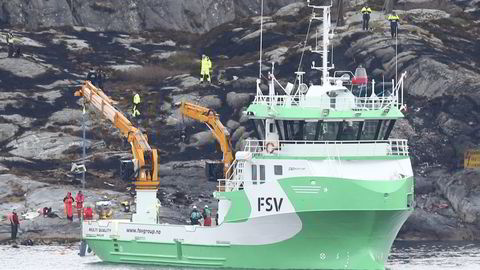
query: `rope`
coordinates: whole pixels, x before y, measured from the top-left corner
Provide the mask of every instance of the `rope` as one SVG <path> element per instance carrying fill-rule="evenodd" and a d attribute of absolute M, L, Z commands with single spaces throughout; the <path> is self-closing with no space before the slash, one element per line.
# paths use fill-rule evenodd
<path fill-rule="evenodd" d="M 307 44 L 310 31 L 313 19 L 310 19 L 310 20 L 307 32 L 304 43 L 304 47 L 303 48 L 301 57 L 300 62 L 298 67 L 297 72 L 300 72 L 301 67 L 303 60 L 305 52 L 305 51 Z M 312 17 L 314 13 L 314 11 L 313 10 L 312 13 Z M 295 84 L 297 80 L 298 79 L 296 79 Z"/>

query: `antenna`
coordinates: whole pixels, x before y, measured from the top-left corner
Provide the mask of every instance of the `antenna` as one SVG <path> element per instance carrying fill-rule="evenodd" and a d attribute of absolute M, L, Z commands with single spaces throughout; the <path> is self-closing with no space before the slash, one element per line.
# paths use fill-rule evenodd
<path fill-rule="evenodd" d="M 259 79 L 261 79 L 262 73 L 262 62 L 263 44 L 263 24 L 264 6 L 264 0 L 261 0 L 261 14 L 260 31 L 260 48 L 259 65 Z"/>

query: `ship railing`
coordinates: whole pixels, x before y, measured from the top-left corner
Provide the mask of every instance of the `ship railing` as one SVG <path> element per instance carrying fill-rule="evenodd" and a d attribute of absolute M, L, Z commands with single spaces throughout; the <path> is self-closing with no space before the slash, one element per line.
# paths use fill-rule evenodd
<path fill-rule="evenodd" d="M 272 96 L 262 95 L 258 95 L 253 102 L 253 104 L 259 104 L 271 107 L 277 106 L 280 107 L 297 107 L 323 109 L 330 109 L 340 111 L 345 111 L 350 110 L 357 111 L 382 110 L 391 107 L 396 107 L 400 108 L 400 104 L 396 96 L 380 96 L 350 97 L 341 97 L 323 98 L 317 103 L 306 102 L 306 96 L 302 95 L 297 95 L 293 96 L 289 95 L 276 95 Z"/>
<path fill-rule="evenodd" d="M 338 158 L 342 156 L 409 156 L 409 148 L 407 140 L 397 139 L 391 139 L 389 140 L 384 140 L 340 141 L 308 141 L 304 140 L 300 141 L 286 140 L 247 140 L 244 151 L 250 152 L 254 155 L 258 154 L 273 155 L 299 155 L 295 151 L 293 153 L 289 150 L 296 150 L 292 146 L 300 145 L 298 146 L 307 145 L 324 146 L 326 147 L 317 148 L 317 155 Z M 312 150 L 316 148 L 309 149 Z"/>
<path fill-rule="evenodd" d="M 277 106 L 284 107 L 297 106 L 301 105 L 299 103 L 300 96 L 286 95 L 275 95 L 271 96 L 265 95 L 257 95 L 254 100 L 252 104 L 259 104 L 271 106 Z"/>
<path fill-rule="evenodd" d="M 226 188 L 228 182 L 229 182 L 236 177 L 237 177 L 237 174 L 235 169 L 237 165 L 238 161 L 236 160 L 234 160 L 226 172 L 226 174 L 224 175 L 228 176 L 228 178 L 218 179 L 217 191 L 224 192 Z"/>
<path fill-rule="evenodd" d="M 242 190 L 247 185 L 257 185 L 262 184 L 262 183 L 258 181 L 238 179 L 234 179 L 232 180 L 226 181 L 224 185 L 223 185 L 222 181 L 225 179 L 219 179 L 218 182 L 218 186 L 224 188 L 220 191 L 223 192 L 228 192 Z"/>

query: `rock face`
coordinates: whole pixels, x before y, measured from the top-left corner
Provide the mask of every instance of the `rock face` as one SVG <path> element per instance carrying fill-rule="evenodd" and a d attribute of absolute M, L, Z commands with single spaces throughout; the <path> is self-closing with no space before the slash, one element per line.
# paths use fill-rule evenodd
<path fill-rule="evenodd" d="M 260 0 L 235 1 L 231 0 L 141 0 L 106 0 L 102 1 L 90 0 L 36 0 L 25 2 L 21 0 L 0 0 L 0 23 L 18 26 L 24 26 L 33 30 L 41 28 L 69 26 L 84 26 L 100 31 L 138 32 L 144 30 L 179 30 L 197 33 L 204 33 L 219 25 L 234 20 L 235 18 L 258 14 L 260 10 Z M 295 2 L 295 0 L 281 0 L 277 1 L 267 1 L 265 8 L 267 14 L 271 13 L 284 5 Z"/>
<path fill-rule="evenodd" d="M 43 132 L 27 132 L 22 137 L 11 142 L 6 146 L 14 149 L 10 151 L 11 154 L 29 159 L 49 160 L 50 159 L 61 159 L 65 151 L 69 150 L 72 147 L 80 147 L 82 144 L 82 139 L 61 133 Z M 90 144 L 88 141 L 87 143 L 88 147 Z"/>
<path fill-rule="evenodd" d="M 18 126 L 11 124 L 0 124 L 0 144 L 1 144 L 7 141 L 13 137 L 19 129 Z"/>

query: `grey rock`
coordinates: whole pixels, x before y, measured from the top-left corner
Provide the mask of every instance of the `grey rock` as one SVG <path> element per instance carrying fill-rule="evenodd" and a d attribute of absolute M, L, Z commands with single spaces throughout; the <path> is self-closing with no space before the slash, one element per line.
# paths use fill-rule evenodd
<path fill-rule="evenodd" d="M 235 131 L 231 137 L 232 142 L 235 142 L 239 140 L 246 131 L 246 128 L 244 127 L 239 127 L 239 128 L 235 130 Z"/>
<path fill-rule="evenodd" d="M 56 159 L 63 159 L 65 156 L 64 152 L 72 147 L 80 147 L 82 144 L 82 139 L 77 137 L 60 133 L 46 132 L 32 131 L 28 131 L 21 137 L 17 138 L 6 146 L 12 149 L 10 154 L 26 158 L 45 160 Z M 87 148 L 92 144 L 87 139 Z"/>
<path fill-rule="evenodd" d="M 198 148 L 204 146 L 208 145 L 213 144 L 217 141 L 216 140 L 211 131 L 203 131 L 195 134 L 190 137 L 190 142 L 189 146 Z"/>
<path fill-rule="evenodd" d="M 283 17 L 284 16 L 296 16 L 299 14 L 300 10 L 306 6 L 306 3 L 302 2 L 296 2 L 298 3 L 293 3 L 279 9 L 274 15 L 275 16 Z"/>
<path fill-rule="evenodd" d="M 59 80 L 47 85 L 36 85 L 39 87 L 47 90 L 51 90 L 56 88 L 65 87 L 72 84 L 72 81 L 68 80 Z"/>
<path fill-rule="evenodd" d="M 194 86 L 199 84 L 201 79 L 188 75 L 189 76 L 181 75 L 174 78 L 181 80 L 180 81 L 179 86 L 184 89 L 193 87 Z"/>
<path fill-rule="evenodd" d="M 233 120 L 228 120 L 226 124 L 226 128 L 227 126 L 230 130 L 234 130 L 238 128 L 239 126 L 240 128 L 240 124 L 237 122 Z"/>
<path fill-rule="evenodd" d="M 472 233 L 467 230 L 458 230 L 458 223 L 455 219 L 446 217 L 443 216 L 434 212 L 427 212 L 421 209 L 416 209 L 406 222 L 402 228 L 401 235 L 407 232 L 412 235 L 420 235 L 429 239 L 436 240 L 447 240 L 472 239 L 473 237 Z M 408 238 L 415 238 L 411 236 Z"/>
<path fill-rule="evenodd" d="M 28 60 L 24 58 L 7 58 L 5 53 L 0 54 L 0 70 L 7 71 L 18 77 L 29 78 L 35 78 L 41 75 L 46 73 L 48 69 L 48 66 L 42 65 Z"/>
<path fill-rule="evenodd" d="M 178 52 L 174 51 L 169 51 L 165 52 L 157 53 L 151 55 L 152 60 L 153 59 L 160 60 L 164 60 L 170 58 L 170 57 L 178 54 Z"/>
<path fill-rule="evenodd" d="M 52 90 L 54 91 L 49 91 L 45 92 L 35 93 L 32 98 L 44 100 L 48 103 L 53 104 L 55 101 L 57 99 L 61 97 L 62 97 L 62 92 L 59 90 Z"/>
<path fill-rule="evenodd" d="M 63 125 L 68 124 L 81 123 L 81 122 L 83 118 L 83 114 L 82 110 L 67 109 L 63 109 L 63 110 L 55 112 L 50 116 L 49 121 L 55 124 L 59 124 Z"/>
<path fill-rule="evenodd" d="M 126 64 L 122 65 L 112 65 L 108 67 L 110 68 L 117 71 L 122 71 L 124 72 L 133 69 L 138 69 L 143 67 L 141 65 L 133 64 Z"/>
<path fill-rule="evenodd" d="M 445 11 L 436 9 L 412 9 L 408 10 L 408 15 L 412 17 L 415 22 L 421 22 L 426 21 L 437 20 L 450 17 L 450 14 Z"/>
<path fill-rule="evenodd" d="M 444 112 L 441 112 L 437 118 L 438 123 L 441 129 L 446 135 L 451 136 L 456 136 L 462 134 L 468 134 L 472 132 L 473 132 L 474 128 L 463 122 L 462 121 L 451 118 L 451 116 Z"/>
<path fill-rule="evenodd" d="M 480 184 L 478 180 L 480 179 L 480 172 L 473 170 L 463 170 L 450 175 L 445 175 L 438 180 L 437 185 L 452 205 L 455 210 L 463 221 L 470 224 L 474 224 L 480 229 Z"/>
<path fill-rule="evenodd" d="M 10 170 L 9 169 L 9 168 L 4 165 L 0 164 L 0 173 L 2 173 Z"/>
<path fill-rule="evenodd" d="M 18 132 L 19 128 L 19 127 L 13 124 L 0 124 L 0 144 L 2 144 L 8 141 Z"/>
<path fill-rule="evenodd" d="M 222 100 L 216 95 L 209 95 L 199 98 L 201 99 L 197 102 L 201 105 L 207 108 L 214 110 L 220 109 L 222 106 Z"/>
<path fill-rule="evenodd" d="M 435 184 L 430 178 L 421 176 L 415 176 L 415 194 L 419 194 L 417 195 L 424 194 L 428 194 L 434 192 L 436 188 Z"/>
<path fill-rule="evenodd" d="M 280 47 L 265 53 L 265 57 L 268 57 L 270 61 L 270 62 L 274 62 L 280 65 L 284 62 L 285 58 L 286 58 L 285 55 L 288 51 L 288 48 L 286 47 Z"/>
<path fill-rule="evenodd" d="M 0 3 L 3 7 L 0 13 L 1 22 L 12 25 L 23 26 L 32 29 L 66 26 L 82 26 L 100 31 L 137 32 L 144 30 L 178 30 L 199 33 L 204 33 L 224 23 L 232 21 L 237 18 L 260 13 L 259 0 L 236 1 L 232 0 L 200 0 L 196 1 L 186 0 L 112 0 L 100 2 L 92 0 L 52 1 L 35 0 L 27 2 L 16 0 L 2 0 Z M 285 5 L 295 2 L 295 0 L 268 1 L 265 6 L 265 13 L 270 14 Z"/>
<path fill-rule="evenodd" d="M 249 103 L 251 98 L 251 95 L 247 93 L 243 93 L 229 92 L 227 95 L 226 99 L 228 106 L 229 106 L 234 109 L 239 109 L 243 107 Z"/>

